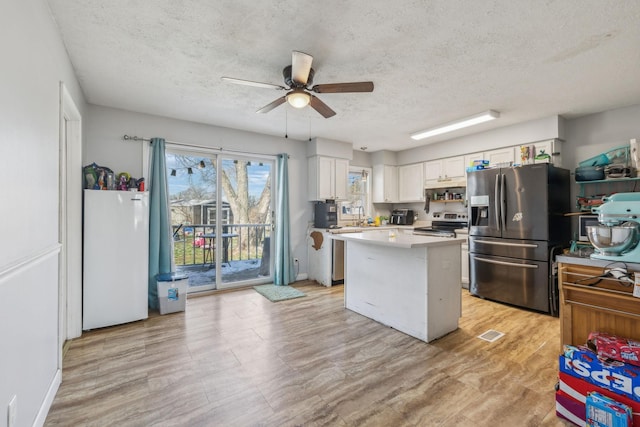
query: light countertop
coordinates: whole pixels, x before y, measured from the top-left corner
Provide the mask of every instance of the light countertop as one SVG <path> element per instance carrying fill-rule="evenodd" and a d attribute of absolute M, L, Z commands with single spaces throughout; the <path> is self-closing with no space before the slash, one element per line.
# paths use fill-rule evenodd
<path fill-rule="evenodd" d="M 459 245 L 467 240 L 464 238 L 449 238 L 429 236 L 422 236 L 404 233 L 396 228 L 389 230 L 378 230 L 355 233 L 348 233 L 336 234 L 332 236 L 333 239 L 347 241 L 354 241 L 376 245 L 393 247 L 398 248 L 421 248 L 451 245 L 455 244 Z"/>
<path fill-rule="evenodd" d="M 368 226 L 364 227 L 350 226 L 345 226 L 340 228 L 330 229 L 325 230 L 332 234 L 357 233 L 374 231 L 391 230 L 396 229 L 413 230 L 413 226 L 384 225 L 386 226 Z"/>
<path fill-rule="evenodd" d="M 594 259 L 586 257 L 582 257 L 571 255 L 556 255 L 556 261 L 562 263 L 605 268 L 608 267 L 622 267 L 622 261 L 615 261 L 598 259 Z M 640 263 L 632 263 L 626 261 L 624 262 L 629 270 L 640 271 Z"/>

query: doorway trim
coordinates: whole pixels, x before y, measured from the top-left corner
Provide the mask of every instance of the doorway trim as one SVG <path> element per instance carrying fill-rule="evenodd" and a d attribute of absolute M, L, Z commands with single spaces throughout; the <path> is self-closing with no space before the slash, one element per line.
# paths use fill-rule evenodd
<path fill-rule="evenodd" d="M 60 82 L 59 152 L 59 241 L 61 248 L 59 259 L 58 289 L 59 301 L 59 368 L 62 367 L 62 353 L 65 340 L 80 337 L 82 331 L 82 180 L 78 173 L 82 167 L 82 133 L 81 114 L 63 82 Z"/>

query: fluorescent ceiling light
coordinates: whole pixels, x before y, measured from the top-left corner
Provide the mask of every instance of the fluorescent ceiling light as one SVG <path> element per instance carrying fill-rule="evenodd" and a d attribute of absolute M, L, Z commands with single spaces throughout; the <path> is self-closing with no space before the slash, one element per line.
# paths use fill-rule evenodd
<path fill-rule="evenodd" d="M 419 140 L 464 128 L 492 120 L 499 117 L 501 113 L 491 110 L 486 111 L 486 112 L 469 117 L 461 119 L 442 125 L 429 129 L 417 132 L 411 135 L 411 138 L 415 140 Z"/>

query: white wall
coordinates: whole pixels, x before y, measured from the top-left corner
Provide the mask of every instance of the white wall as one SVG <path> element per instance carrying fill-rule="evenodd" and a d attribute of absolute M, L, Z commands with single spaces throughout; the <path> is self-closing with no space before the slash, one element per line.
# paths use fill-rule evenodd
<path fill-rule="evenodd" d="M 84 100 L 55 25 L 44 0 L 11 0 L 3 2 L 0 13 L 0 49 L 2 53 L 0 113 L 0 192 L 2 199 L 0 206 L 0 326 L 0 426 L 6 425 L 8 404 L 13 395 L 17 395 L 17 426 L 29 426 L 42 422 L 59 381 L 58 360 L 58 256 L 59 248 L 58 225 L 59 123 L 60 81 L 65 83 L 81 113 L 84 109 Z"/>
<path fill-rule="evenodd" d="M 307 199 L 307 141 L 300 141 L 189 122 L 91 105 L 88 109 L 88 114 L 84 121 L 86 140 L 84 152 L 84 164 L 95 163 L 109 167 L 115 172 L 126 171 L 139 178 L 142 173 L 142 145 L 139 141 L 123 141 L 123 135 L 143 137 L 162 137 L 166 140 L 251 153 L 275 155 L 279 153 L 288 153 L 290 202 L 291 238 L 292 256 L 300 260 L 299 273 L 307 273 L 306 229 L 312 217 L 311 204 Z"/>

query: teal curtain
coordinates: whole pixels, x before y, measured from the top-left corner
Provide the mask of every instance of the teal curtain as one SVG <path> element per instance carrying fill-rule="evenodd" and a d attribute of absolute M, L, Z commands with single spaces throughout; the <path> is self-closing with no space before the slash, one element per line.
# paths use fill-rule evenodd
<path fill-rule="evenodd" d="M 172 253 L 171 228 L 168 205 L 168 187 L 166 170 L 165 147 L 165 140 L 161 138 L 152 138 L 152 158 L 150 171 L 149 200 L 150 205 L 149 214 L 149 251 L 148 304 L 151 309 L 159 309 L 156 280 L 156 274 L 171 273 L 172 264 L 171 259 Z"/>
<path fill-rule="evenodd" d="M 288 158 L 288 154 L 280 154 L 277 160 L 277 200 L 275 238 L 274 275 L 274 285 L 287 285 L 295 281 L 295 271 L 291 254 L 290 239 L 289 191 L 288 180 L 288 166 L 287 162 Z"/>

